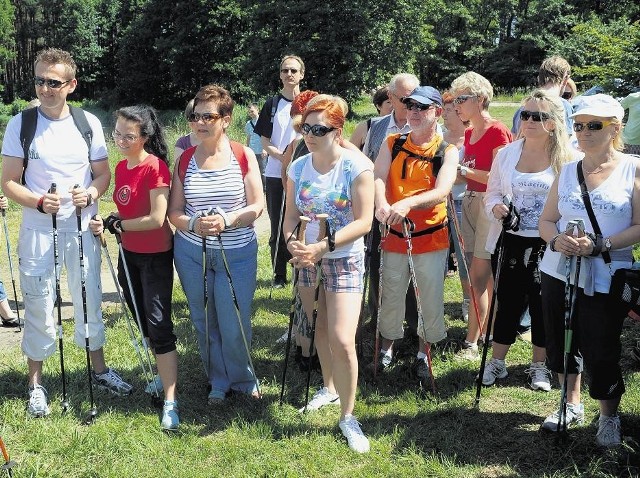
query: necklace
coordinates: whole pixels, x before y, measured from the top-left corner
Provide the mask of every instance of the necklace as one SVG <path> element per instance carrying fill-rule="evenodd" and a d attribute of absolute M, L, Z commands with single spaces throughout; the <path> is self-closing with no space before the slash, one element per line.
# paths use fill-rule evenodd
<path fill-rule="evenodd" d="M 591 171 L 587 171 L 585 167 L 583 162 L 583 171 L 588 175 L 596 174 L 601 172 L 604 168 L 601 165 L 597 167 L 593 170 Z"/>

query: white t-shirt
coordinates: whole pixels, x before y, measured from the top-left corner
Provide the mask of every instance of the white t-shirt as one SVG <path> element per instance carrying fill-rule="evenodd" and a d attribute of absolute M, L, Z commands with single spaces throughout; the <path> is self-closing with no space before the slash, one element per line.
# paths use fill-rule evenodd
<path fill-rule="evenodd" d="M 61 207 L 57 215 L 57 229 L 63 232 L 76 231 L 77 224 L 69 190 L 76 184 L 87 188 L 92 180 L 86 142 L 77 128 L 71 115 L 58 120 L 49 119 L 38 110 L 37 126 L 34 138 L 29 149 L 29 158 L 25 176 L 25 184 L 28 189 L 39 195 L 45 194 L 50 188 L 52 183 L 56 183 L 58 193 L 61 197 Z M 7 125 L 2 146 L 2 155 L 23 158 L 24 154 L 19 138 L 22 120 L 22 112 L 12 118 Z M 91 161 L 106 161 L 108 155 L 101 123 L 93 114 L 85 112 L 93 134 L 91 146 Z M 33 229 L 50 231 L 52 227 L 52 219 L 50 215 L 41 213 L 34 208 L 23 207 L 23 226 Z M 89 207 L 82 209 L 82 228 L 87 229 L 89 218 L 99 211 L 95 202 Z"/>
<path fill-rule="evenodd" d="M 511 178 L 513 195 L 512 202 L 520 214 L 519 231 L 509 231 L 509 233 L 526 237 L 539 237 L 538 227 L 539 219 L 545 204 L 547 196 L 555 177 L 552 167 L 548 167 L 545 171 L 530 173 L 524 173 L 514 170 Z"/>
<path fill-rule="evenodd" d="M 272 144 L 281 151 L 284 151 L 287 146 L 296 138 L 296 133 L 293 127 L 290 114 L 292 102 L 280 97 L 276 113 L 273 119 L 273 125 L 272 134 L 270 139 Z M 264 176 L 280 178 L 281 174 L 282 165 L 281 161 L 269 155 L 265 170 Z"/>
<path fill-rule="evenodd" d="M 295 200 L 298 210 L 304 215 L 311 218 L 311 222 L 307 225 L 305 239 L 308 244 L 317 242 L 319 231 L 319 222 L 316 218 L 316 214 L 325 213 L 329 214 L 328 223 L 332 230 L 337 231 L 354 221 L 351 199 L 351 187 L 356 178 L 364 171 L 373 171 L 373 164 L 367 158 L 354 151 L 343 149 L 342 156 L 331 170 L 324 174 L 319 174 L 313 165 L 312 153 L 302 156 L 294 161 L 288 171 L 288 177 L 295 182 Z M 332 252 L 325 253 L 324 258 L 339 258 L 359 253 L 364 251 L 364 241 L 362 237 L 353 242 L 339 247 Z"/>

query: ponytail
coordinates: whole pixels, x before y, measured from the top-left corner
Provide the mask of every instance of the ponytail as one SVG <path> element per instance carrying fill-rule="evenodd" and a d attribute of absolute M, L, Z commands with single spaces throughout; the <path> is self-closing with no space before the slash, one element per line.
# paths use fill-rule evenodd
<path fill-rule="evenodd" d="M 158 119 L 157 111 L 152 107 L 147 105 L 136 105 L 133 106 L 121 108 L 115 112 L 116 118 L 121 118 L 138 123 L 140 130 L 140 134 L 147 139 L 144 146 L 145 151 L 156 156 L 169 166 L 168 155 L 168 150 L 164 136 L 163 129 Z"/>

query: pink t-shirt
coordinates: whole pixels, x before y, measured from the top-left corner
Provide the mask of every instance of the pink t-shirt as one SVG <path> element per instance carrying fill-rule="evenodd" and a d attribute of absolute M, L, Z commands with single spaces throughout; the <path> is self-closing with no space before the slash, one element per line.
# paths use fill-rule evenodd
<path fill-rule="evenodd" d="M 503 123 L 497 122 L 488 128 L 479 140 L 471 145 L 470 140 L 473 128 L 469 128 L 465 131 L 464 148 L 464 157 L 461 163 L 462 165 L 472 169 L 477 169 L 485 171 L 490 171 L 493 159 L 493 152 L 495 148 L 506 145 L 512 141 L 512 135 L 509 129 Z M 487 185 L 479 182 L 467 179 L 467 191 L 486 192 Z"/>

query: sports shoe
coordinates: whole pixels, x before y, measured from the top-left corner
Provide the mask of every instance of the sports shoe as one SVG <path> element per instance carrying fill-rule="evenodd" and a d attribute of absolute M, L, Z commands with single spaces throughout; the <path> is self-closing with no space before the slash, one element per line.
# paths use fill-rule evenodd
<path fill-rule="evenodd" d="M 478 348 L 477 344 L 471 344 L 465 340 L 462 345 L 460 350 L 456 354 L 456 358 L 463 360 L 479 360 L 479 355 Z"/>
<path fill-rule="evenodd" d="M 426 387 L 431 376 L 426 359 L 420 359 L 416 357 L 413 362 L 411 368 L 412 371 L 418 379 L 422 387 Z"/>
<path fill-rule="evenodd" d="M 275 342 L 277 344 L 285 344 L 287 341 L 289 335 L 288 328 L 284 333 L 284 334 L 279 337 Z M 292 329 L 292 335 L 291 333 L 292 340 L 295 336 L 295 329 Z"/>
<path fill-rule="evenodd" d="M 306 407 L 304 407 L 298 410 L 302 413 L 306 410 L 309 411 L 314 411 L 319 409 L 324 406 L 329 405 L 340 405 L 340 400 L 338 394 L 334 394 L 329 391 L 327 387 L 323 387 L 317 391 L 309 402 Z"/>
<path fill-rule="evenodd" d="M 164 403 L 161 422 L 161 429 L 168 431 L 176 431 L 179 427 L 178 401 L 169 401 L 165 400 Z"/>
<path fill-rule="evenodd" d="M 529 383 L 530 387 L 534 390 L 542 390 L 547 392 L 551 390 L 551 384 L 550 382 L 551 372 L 546 366 L 544 362 L 532 362 L 530 367 L 524 371 L 529 375 Z"/>
<path fill-rule="evenodd" d="M 151 395 L 155 395 L 157 390 L 158 394 L 163 392 L 163 385 L 159 375 L 155 375 L 153 379 L 145 388 L 144 392 Z"/>
<path fill-rule="evenodd" d="M 39 384 L 35 384 L 29 387 L 29 398 L 27 410 L 30 415 L 35 418 L 44 417 L 50 413 L 47 397 L 47 392 L 45 388 Z"/>
<path fill-rule="evenodd" d="M 103 373 L 97 374 L 92 371 L 92 377 L 95 384 L 100 388 L 110 391 L 113 395 L 123 396 L 131 394 L 133 386 L 125 382 L 113 368 L 108 368 Z"/>
<path fill-rule="evenodd" d="M 464 322 L 468 322 L 470 299 L 463 299 L 461 308 L 462 314 L 462 319 Z"/>
<path fill-rule="evenodd" d="M 344 419 L 339 421 L 339 426 L 343 434 L 346 438 L 349 446 L 353 451 L 360 453 L 367 453 L 370 449 L 369 441 L 362 431 L 359 423 L 353 415 L 346 415 Z"/>
<path fill-rule="evenodd" d="M 373 361 L 367 366 L 367 370 L 372 373 L 373 373 L 377 365 L 377 372 L 383 372 L 388 369 L 391 365 L 393 361 L 393 355 L 387 355 L 381 352 L 378 355 L 378 361 L 376 365 Z"/>
<path fill-rule="evenodd" d="M 486 386 L 490 386 L 495 383 L 496 379 L 503 379 L 507 377 L 508 373 L 506 369 L 506 365 L 504 360 L 500 360 L 495 358 L 491 358 L 489 362 L 486 363 L 482 379 L 482 384 Z"/>
<path fill-rule="evenodd" d="M 214 389 L 213 389 L 209 392 L 208 397 L 208 401 L 209 405 L 212 405 L 224 402 L 226 398 L 226 393 L 220 390 Z"/>
<path fill-rule="evenodd" d="M 567 429 L 574 425 L 579 425 L 583 423 L 584 419 L 584 407 L 582 403 L 576 404 L 567 403 L 566 412 L 566 419 Z M 558 410 L 546 418 L 541 426 L 541 429 L 554 432 L 557 431 L 560 413 L 560 411 Z"/>
<path fill-rule="evenodd" d="M 622 442 L 621 435 L 621 425 L 619 416 L 608 416 L 600 415 L 598 423 L 598 430 L 596 436 L 596 443 L 602 447 L 613 447 L 620 446 Z"/>

